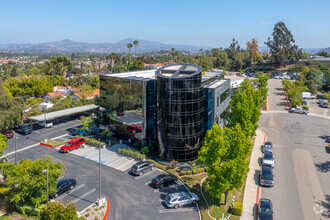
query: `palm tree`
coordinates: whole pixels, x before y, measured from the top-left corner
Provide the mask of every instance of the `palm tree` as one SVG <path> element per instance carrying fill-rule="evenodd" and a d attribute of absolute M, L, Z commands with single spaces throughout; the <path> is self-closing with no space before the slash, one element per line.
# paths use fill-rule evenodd
<path fill-rule="evenodd" d="M 135 51 L 134 58 L 136 55 L 136 49 L 139 44 L 139 41 L 135 40 L 133 43 L 135 47 Z"/>
<path fill-rule="evenodd" d="M 115 53 L 111 53 L 110 55 L 109 53 L 109 57 L 111 60 L 111 73 L 113 73 L 113 71 L 115 60 L 117 56 Z"/>
<path fill-rule="evenodd" d="M 130 49 L 132 46 L 132 44 L 130 43 L 128 43 L 127 46 L 129 50 L 128 59 L 128 71 L 130 69 L 131 63 L 130 53 Z"/>

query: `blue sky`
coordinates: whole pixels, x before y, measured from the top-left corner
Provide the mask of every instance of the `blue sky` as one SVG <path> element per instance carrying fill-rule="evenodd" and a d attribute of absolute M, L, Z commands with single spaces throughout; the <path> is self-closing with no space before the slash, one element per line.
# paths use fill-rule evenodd
<path fill-rule="evenodd" d="M 236 38 L 241 45 L 245 47 L 245 42 L 253 37 L 257 38 L 261 45 L 270 37 L 275 23 L 279 21 L 284 21 L 294 37 L 298 46 L 306 48 L 317 48 L 330 47 L 330 0 L 324 0 L 228 0 L 144 0 L 140 1 L 130 0 L 85 1 L 81 0 L 45 0 L 41 1 L 31 0 L 26 1 L 6 0 L 0 0 L 1 11 L 0 16 L 0 43 L 34 43 L 54 41 L 65 39 L 88 42 L 116 42 L 126 38 L 132 38 L 156 41 L 173 44 L 184 44 L 215 47 L 228 47 L 232 38 Z"/>

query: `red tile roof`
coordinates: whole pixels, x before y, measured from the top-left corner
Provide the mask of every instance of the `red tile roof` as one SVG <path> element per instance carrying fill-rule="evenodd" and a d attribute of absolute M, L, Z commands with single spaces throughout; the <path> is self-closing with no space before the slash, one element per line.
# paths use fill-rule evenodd
<path fill-rule="evenodd" d="M 57 91 L 59 92 L 51 92 L 47 94 L 52 98 L 59 97 L 64 97 L 68 94 L 63 93 L 65 92 Z"/>

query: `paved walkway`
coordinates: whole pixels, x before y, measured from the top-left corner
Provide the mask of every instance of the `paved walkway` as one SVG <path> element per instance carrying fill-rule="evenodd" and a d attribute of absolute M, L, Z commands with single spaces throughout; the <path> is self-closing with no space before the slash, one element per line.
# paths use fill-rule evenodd
<path fill-rule="evenodd" d="M 251 156 L 249 167 L 250 169 L 247 176 L 244 194 L 243 205 L 243 213 L 240 219 L 243 220 L 249 220 L 256 219 L 255 212 L 256 214 L 256 202 L 260 199 L 256 197 L 260 197 L 260 188 L 258 187 L 260 167 L 259 164 L 259 158 L 262 158 L 262 153 L 260 147 L 264 144 L 265 138 L 265 136 L 263 132 L 259 129 L 257 129 L 256 133 L 256 137 Z M 259 194 L 258 192 L 259 189 Z"/>

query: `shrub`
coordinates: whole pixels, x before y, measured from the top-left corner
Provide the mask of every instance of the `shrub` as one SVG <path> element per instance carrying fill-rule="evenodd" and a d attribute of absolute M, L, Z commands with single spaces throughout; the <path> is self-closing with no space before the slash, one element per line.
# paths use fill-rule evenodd
<path fill-rule="evenodd" d="M 145 159 L 146 155 L 144 154 L 142 154 L 138 152 L 134 151 L 131 149 L 119 148 L 118 151 L 118 153 L 128 156 L 134 157 L 135 158 L 139 160 L 141 160 Z"/>
<path fill-rule="evenodd" d="M 190 171 L 189 169 L 186 174 L 189 175 L 193 174 L 192 173 L 191 169 Z"/>
<path fill-rule="evenodd" d="M 0 187 L 0 196 L 3 197 L 7 195 L 9 193 L 10 189 L 9 187 Z"/>
<path fill-rule="evenodd" d="M 85 217 L 89 217 L 90 215 L 88 212 L 85 216 Z"/>
<path fill-rule="evenodd" d="M 91 144 L 91 145 L 99 147 L 100 145 L 103 146 L 106 144 L 103 142 L 101 142 L 97 140 L 92 138 L 86 137 L 80 135 L 76 135 L 78 136 L 75 136 L 75 138 L 80 137 L 84 139 L 86 143 Z"/>
<path fill-rule="evenodd" d="M 207 172 L 209 168 L 208 167 L 204 167 L 205 172 Z"/>
<path fill-rule="evenodd" d="M 236 215 L 240 216 L 242 215 L 243 205 L 243 204 L 239 202 L 235 202 L 233 206 L 233 214 Z"/>
<path fill-rule="evenodd" d="M 51 202 L 42 209 L 42 218 L 40 219 L 68 220 L 73 220 L 78 219 L 76 208 L 72 202 L 70 203 L 63 204 L 60 202 L 58 201 L 54 201 L 56 202 Z"/>
<path fill-rule="evenodd" d="M 196 174 L 196 169 L 193 169 L 192 172 L 192 174 Z"/>
<path fill-rule="evenodd" d="M 204 172 L 204 168 L 199 168 L 199 173 L 203 173 Z"/>
<path fill-rule="evenodd" d="M 309 106 L 302 106 L 302 109 L 307 110 L 309 110 Z"/>
<path fill-rule="evenodd" d="M 38 215 L 38 212 L 33 205 L 28 203 L 23 202 L 19 202 L 15 205 L 18 212 L 25 215 L 34 216 Z"/>
<path fill-rule="evenodd" d="M 188 173 L 184 170 L 181 170 L 180 172 L 180 176 L 181 174 L 182 176 L 187 174 Z"/>
<path fill-rule="evenodd" d="M 146 156 L 149 152 L 149 148 L 150 147 L 146 146 L 141 149 L 141 153 L 145 154 Z"/>

